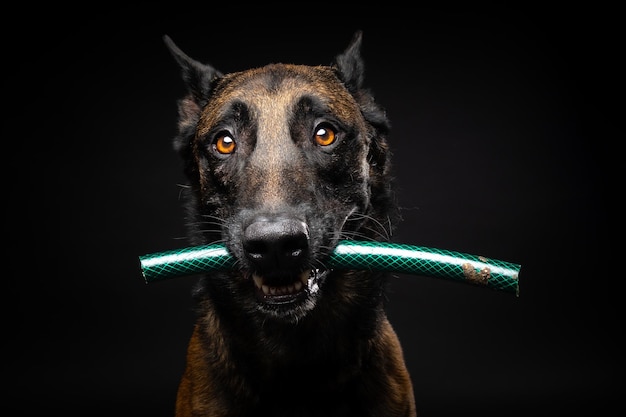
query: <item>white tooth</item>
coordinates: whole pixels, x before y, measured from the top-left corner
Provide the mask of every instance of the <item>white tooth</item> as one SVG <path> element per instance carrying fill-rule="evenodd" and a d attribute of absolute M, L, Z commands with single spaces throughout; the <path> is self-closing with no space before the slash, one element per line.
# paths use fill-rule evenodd
<path fill-rule="evenodd" d="M 262 285 L 262 287 L 261 288 L 264 294 L 267 295 L 269 294 L 269 287 L 266 285 Z"/>
<path fill-rule="evenodd" d="M 286 292 L 287 294 L 291 294 L 294 293 L 294 286 L 293 284 L 286 287 Z"/>
<path fill-rule="evenodd" d="M 257 288 L 262 288 L 263 280 L 261 276 L 254 274 L 253 273 L 252 277 L 255 284 Z"/>
<path fill-rule="evenodd" d="M 270 290 L 269 288 L 271 295 L 276 295 L 276 289 L 277 291 L 276 287 L 270 287 Z"/>
<path fill-rule="evenodd" d="M 303 285 L 301 281 L 297 281 L 293 284 L 295 292 L 299 292 L 302 289 Z"/>

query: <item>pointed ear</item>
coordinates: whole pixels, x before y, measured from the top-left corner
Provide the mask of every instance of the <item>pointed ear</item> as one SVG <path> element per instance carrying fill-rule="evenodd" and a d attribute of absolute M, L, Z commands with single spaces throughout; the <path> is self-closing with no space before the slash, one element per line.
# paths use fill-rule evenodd
<path fill-rule="evenodd" d="M 178 133 L 174 140 L 174 149 L 184 155 L 191 151 L 190 143 L 194 136 L 196 127 L 202 110 L 207 103 L 210 94 L 212 82 L 223 75 L 211 66 L 200 63 L 192 59 L 180 50 L 174 43 L 169 36 L 165 35 L 163 39 L 167 47 L 181 69 L 182 77 L 189 91 L 187 95 L 178 101 L 178 107 L 179 118 L 178 123 Z"/>
<path fill-rule="evenodd" d="M 333 66 L 337 75 L 342 82 L 355 99 L 361 108 L 362 113 L 366 119 L 377 131 L 380 136 L 384 136 L 388 133 L 390 126 L 389 121 L 384 110 L 376 102 L 372 93 L 363 86 L 364 82 L 364 62 L 361 56 L 360 51 L 362 40 L 362 31 L 358 30 L 354 35 L 351 42 L 345 51 L 336 57 Z"/>
<path fill-rule="evenodd" d="M 344 83 L 350 92 L 353 94 L 362 87 L 364 76 L 364 63 L 361 57 L 360 52 L 362 37 L 362 31 L 357 31 L 354 35 L 352 40 L 346 50 L 335 58 L 333 66 L 337 69 L 339 77 Z"/>
<path fill-rule="evenodd" d="M 389 203 L 393 200 L 390 169 L 390 153 L 387 142 L 387 136 L 390 130 L 390 123 L 384 110 L 376 102 L 370 91 L 363 87 L 364 81 L 364 62 L 360 53 L 362 38 L 362 31 L 357 31 L 354 35 L 351 42 L 345 51 L 336 57 L 333 65 L 339 78 L 356 100 L 365 119 L 371 127 L 370 136 L 371 140 L 368 155 L 368 162 L 370 166 L 370 182 L 372 201 L 371 208 L 373 217 L 379 219 L 394 218 L 394 223 L 398 214 L 392 213 L 393 205 Z"/>
<path fill-rule="evenodd" d="M 197 104 L 202 107 L 206 104 L 210 90 L 211 83 L 214 79 L 222 76 L 223 74 L 211 66 L 203 64 L 194 60 L 188 56 L 173 42 L 169 36 L 165 35 L 163 39 L 170 52 L 177 62 L 181 69 L 183 79 L 194 99 Z"/>

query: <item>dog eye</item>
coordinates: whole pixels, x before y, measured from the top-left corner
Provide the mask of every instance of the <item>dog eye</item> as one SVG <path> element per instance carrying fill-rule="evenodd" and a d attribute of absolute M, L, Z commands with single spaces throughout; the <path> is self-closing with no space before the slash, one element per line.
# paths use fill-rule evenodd
<path fill-rule="evenodd" d="M 333 127 L 327 124 L 322 124 L 316 127 L 314 138 L 316 143 L 321 146 L 328 146 L 332 144 L 336 141 L 337 137 L 337 133 Z"/>
<path fill-rule="evenodd" d="M 229 132 L 222 132 L 216 136 L 213 142 L 213 148 L 220 154 L 227 155 L 231 154 L 235 151 L 236 147 L 236 143 L 232 136 L 231 136 Z"/>

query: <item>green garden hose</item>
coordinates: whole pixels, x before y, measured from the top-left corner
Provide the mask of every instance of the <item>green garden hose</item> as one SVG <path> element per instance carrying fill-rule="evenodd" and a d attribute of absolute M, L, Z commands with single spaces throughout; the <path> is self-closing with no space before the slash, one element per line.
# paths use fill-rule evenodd
<path fill-rule="evenodd" d="M 397 243 L 369 242 L 343 240 L 336 246 L 326 264 L 334 269 L 355 270 L 374 270 L 442 278 L 478 285 L 519 295 L 519 277 L 520 265 L 484 257 L 445 250 Z M 228 251 L 225 246 L 216 244 L 190 247 L 139 256 L 143 275 L 146 283 L 173 277 L 215 271 L 222 271 L 232 269 L 237 261 Z"/>

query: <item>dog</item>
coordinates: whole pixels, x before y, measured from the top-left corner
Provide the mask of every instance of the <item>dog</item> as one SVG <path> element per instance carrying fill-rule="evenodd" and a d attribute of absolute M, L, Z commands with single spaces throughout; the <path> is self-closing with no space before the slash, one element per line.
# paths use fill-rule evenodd
<path fill-rule="evenodd" d="M 227 272 L 208 273 L 200 278 L 193 290 L 197 319 L 188 346 L 185 369 L 177 392 L 175 408 L 177 417 L 202 416 L 359 416 L 417 416 L 413 388 L 400 343 L 383 309 L 389 274 L 382 272 L 333 270 L 325 262 L 341 239 L 387 241 L 399 217 L 390 174 L 391 156 L 387 139 L 391 126 L 385 112 L 364 84 L 364 61 L 361 56 L 362 31 L 357 31 L 345 50 L 328 67 L 278 63 L 227 74 L 187 56 L 166 34 L 163 40 L 178 65 L 187 91 L 178 101 L 178 125 L 173 144 L 182 159 L 188 183 L 184 193 L 189 241 L 193 245 L 222 243 L 236 260 L 236 267 Z"/>

